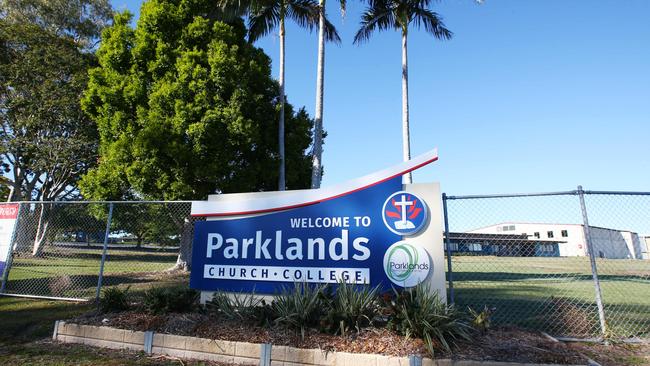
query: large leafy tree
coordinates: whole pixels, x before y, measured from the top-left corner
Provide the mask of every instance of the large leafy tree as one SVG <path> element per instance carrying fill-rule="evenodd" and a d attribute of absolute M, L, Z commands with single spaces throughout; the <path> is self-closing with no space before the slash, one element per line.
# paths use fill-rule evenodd
<path fill-rule="evenodd" d="M 0 11 L 5 19 L 12 23 L 20 23 L 36 25 L 53 34 L 72 38 L 77 45 L 87 49 L 92 48 L 97 41 L 101 30 L 108 24 L 112 17 L 113 11 L 109 0 L 0 0 Z"/>
<path fill-rule="evenodd" d="M 23 23 L 11 23 L 0 19 L 0 40 L 2 56 L 0 63 L 0 118 L 2 129 L 0 133 L 0 150 L 6 174 L 10 177 L 12 191 L 10 199 L 47 201 L 73 198 L 76 193 L 76 182 L 96 159 L 97 137 L 95 126 L 80 108 L 79 100 L 86 85 L 88 68 L 93 62 L 92 55 L 82 53 L 70 38 L 60 37 L 37 26 Z"/>
<path fill-rule="evenodd" d="M 423 27 L 425 31 L 438 39 L 450 40 L 453 34 L 445 26 L 440 15 L 429 9 L 432 0 L 369 0 L 369 5 L 363 13 L 360 28 L 354 38 L 354 43 L 359 44 L 369 40 L 374 31 L 396 30 L 401 32 L 402 44 L 402 123 L 403 145 L 403 157 L 404 161 L 410 160 L 409 104 L 408 99 L 408 59 L 407 44 L 409 27 L 413 26 L 418 29 Z M 405 183 L 412 183 L 412 177 L 409 172 L 405 177 Z"/>
<path fill-rule="evenodd" d="M 95 63 L 92 47 L 102 29 L 112 17 L 112 10 L 108 0 L 83 0 L 71 2 L 64 0 L 0 0 L 0 116 L 2 127 L 0 133 L 2 162 L 4 166 L 4 173 L 8 175 L 12 200 L 50 200 L 71 198 L 77 193 L 75 185 L 76 181 L 95 160 L 97 137 L 94 125 L 81 111 L 79 100 L 87 80 L 87 69 Z"/>
<path fill-rule="evenodd" d="M 212 0 L 151 0 L 144 3 L 135 30 L 129 26 L 131 16 L 127 13 L 116 15 L 113 25 L 105 30 L 98 53 L 100 67 L 91 70 L 89 85 L 83 100 L 84 109 L 97 123 L 100 135 L 100 164 L 84 177 L 81 185 L 84 196 L 101 199 L 133 198 L 156 199 L 204 199 L 210 193 L 271 190 L 277 186 L 279 160 L 277 132 L 279 111 L 278 84 L 270 76 L 271 70 L 269 57 L 246 41 L 246 28 L 239 18 L 227 24 L 218 20 L 222 16 Z M 312 121 L 303 109 L 296 112 L 287 104 L 287 118 L 291 122 L 287 134 L 287 163 L 291 170 L 287 177 L 287 185 L 292 188 L 309 187 L 311 156 L 305 153 L 311 143 Z M 189 267 L 189 222 L 178 223 L 183 229 L 178 268 Z"/>
<path fill-rule="evenodd" d="M 94 123 L 82 112 L 79 101 L 88 79 L 87 70 L 96 63 L 92 50 L 100 30 L 111 17 L 111 8 L 107 0 L 85 0 L 72 2 L 60 0 L 0 0 L 0 157 L 10 200 L 29 200 L 48 201 L 72 199 L 78 196 L 77 181 L 96 162 L 98 138 Z M 34 238 L 33 254 L 40 256 L 50 223 L 50 205 L 31 206 L 25 214 L 35 216 L 21 224 L 19 243 L 27 243 L 27 237 Z"/>

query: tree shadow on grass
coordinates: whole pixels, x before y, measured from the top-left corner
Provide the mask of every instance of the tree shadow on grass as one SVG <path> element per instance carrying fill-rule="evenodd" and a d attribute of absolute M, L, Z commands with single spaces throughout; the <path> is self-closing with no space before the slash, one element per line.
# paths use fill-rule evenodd
<path fill-rule="evenodd" d="M 19 257 L 14 259 L 13 266 L 70 266 L 70 261 L 96 261 L 98 267 L 101 261 L 102 253 L 99 252 L 95 253 L 70 253 L 50 255 L 47 254 L 42 257 Z M 162 263 L 175 262 L 179 253 L 142 254 L 107 253 L 106 261 L 127 261 L 153 263 L 159 262 Z"/>
<path fill-rule="evenodd" d="M 44 296 L 68 298 L 94 298 L 96 292 L 98 281 L 98 275 L 67 275 L 63 274 L 47 277 L 12 280 L 11 277 L 7 283 L 6 293 L 10 294 Z M 106 286 L 124 284 L 139 284 L 155 282 L 156 278 L 144 276 L 139 273 L 134 273 L 127 275 L 114 275 L 106 274 L 103 278 L 103 282 Z"/>
<path fill-rule="evenodd" d="M 464 271 L 458 272 L 454 271 L 453 276 L 454 282 L 459 281 L 475 282 L 490 281 L 514 281 L 537 280 L 560 281 L 589 281 L 593 280 L 592 274 L 573 272 L 535 273 L 507 272 L 470 272 Z M 650 280 L 647 276 L 637 275 L 615 275 L 599 274 L 598 278 L 602 281 L 641 281 L 650 285 Z"/>
<path fill-rule="evenodd" d="M 516 288 L 463 288 L 461 284 L 455 283 L 455 305 L 462 310 L 469 308 L 479 311 L 486 307 L 493 309 L 492 321 L 495 325 L 504 326 L 515 326 L 532 330 L 543 331 L 556 336 L 587 338 L 597 337 L 601 336 L 601 332 L 597 307 L 595 302 L 569 296 L 559 296 L 541 286 L 522 285 Z M 613 304 L 605 304 L 605 315 L 614 336 L 623 338 L 647 335 L 650 329 L 650 305 L 638 304 Z"/>

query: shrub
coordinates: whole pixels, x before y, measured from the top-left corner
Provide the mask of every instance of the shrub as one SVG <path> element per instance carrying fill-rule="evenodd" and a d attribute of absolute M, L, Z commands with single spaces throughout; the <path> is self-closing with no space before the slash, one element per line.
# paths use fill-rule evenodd
<path fill-rule="evenodd" d="M 253 293 L 240 293 L 230 294 L 222 292 L 215 292 L 211 301 L 206 303 L 206 309 L 212 314 L 229 320 L 252 321 L 259 325 L 269 325 L 274 319 L 272 307 Z"/>
<path fill-rule="evenodd" d="M 116 287 L 105 287 L 102 291 L 99 301 L 99 310 L 103 313 L 114 312 L 118 312 L 123 311 L 128 309 L 130 305 L 128 301 L 128 292 L 130 287 L 123 289 Z"/>
<path fill-rule="evenodd" d="M 469 314 L 472 318 L 472 326 L 481 333 L 485 333 L 491 326 L 491 317 L 495 308 L 488 308 L 486 304 L 481 312 L 476 311 L 469 306 L 468 309 Z"/>
<path fill-rule="evenodd" d="M 421 284 L 410 289 L 395 292 L 394 298 L 390 299 L 388 305 L 391 315 L 389 326 L 399 333 L 408 337 L 413 336 L 422 338 L 428 351 L 433 355 L 435 349 L 443 349 L 449 353 L 453 345 L 460 339 L 469 340 L 472 329 L 464 320 L 464 315 L 452 305 L 447 305 L 441 301 L 437 292 L 432 292 L 428 285 Z"/>
<path fill-rule="evenodd" d="M 196 309 L 198 304 L 199 293 L 192 289 L 185 287 L 177 286 L 179 287 L 154 287 L 146 291 L 144 295 L 144 301 L 143 305 L 146 311 L 153 314 L 160 314 L 172 312 L 188 312 Z"/>
<path fill-rule="evenodd" d="M 302 337 L 304 340 L 305 331 L 308 327 L 318 325 L 321 316 L 324 314 L 324 302 L 326 285 L 311 285 L 304 283 L 297 283 L 292 287 L 285 287 L 281 294 L 276 297 L 272 304 L 272 308 L 276 316 L 275 322 L 293 329 L 299 329 Z"/>
<path fill-rule="evenodd" d="M 321 322 L 321 326 L 327 331 L 336 333 L 339 332 L 343 335 L 353 327 L 358 333 L 361 328 L 371 324 L 373 318 L 379 314 L 379 307 L 377 295 L 380 287 L 371 288 L 369 285 L 357 285 L 351 284 L 341 281 L 338 284 L 335 294 L 328 299 L 327 305 L 327 313 L 325 317 Z"/>

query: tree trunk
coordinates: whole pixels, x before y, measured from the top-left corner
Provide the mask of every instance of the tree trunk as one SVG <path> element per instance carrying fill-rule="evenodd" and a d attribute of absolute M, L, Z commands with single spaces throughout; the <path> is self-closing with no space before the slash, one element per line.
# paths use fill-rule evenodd
<path fill-rule="evenodd" d="M 16 222 L 15 230 L 16 236 L 13 245 L 13 252 L 28 253 L 31 251 L 33 242 L 36 234 L 36 219 L 35 217 L 37 213 L 35 208 L 33 212 L 31 209 L 30 204 L 22 204 L 22 210 Z"/>
<path fill-rule="evenodd" d="M 409 120 L 408 90 L 408 71 L 407 48 L 407 31 L 403 29 L 402 34 L 402 124 L 403 146 L 403 160 L 406 161 L 410 160 L 410 143 Z M 410 172 L 403 176 L 403 184 L 412 184 L 412 174 Z"/>
<path fill-rule="evenodd" d="M 192 234 L 193 222 L 188 218 L 186 218 L 183 223 L 180 241 L 179 253 L 176 264 L 168 270 L 172 271 L 177 270 L 186 271 L 190 271 L 192 262 Z"/>
<path fill-rule="evenodd" d="M 279 77 L 280 95 L 280 106 L 279 129 L 278 128 L 279 136 L 279 146 L 280 164 L 279 171 L 278 190 L 283 192 L 286 188 L 285 173 L 285 134 L 284 130 L 285 116 L 285 82 L 284 78 L 285 64 L 285 30 L 284 17 L 281 17 L 280 22 L 280 29 L 279 33 L 280 39 L 280 73 Z"/>
<path fill-rule="evenodd" d="M 41 211 L 39 215 L 38 223 L 34 243 L 32 254 L 33 256 L 38 257 L 42 256 L 43 253 L 45 240 L 49 225 L 49 221 L 46 217 L 46 213 L 45 204 L 41 203 Z"/>
<path fill-rule="evenodd" d="M 7 202 L 13 202 L 22 200 L 20 186 L 20 182 L 18 182 L 14 181 L 9 187 L 10 191 L 8 195 Z"/>
<path fill-rule="evenodd" d="M 317 66 L 316 101 L 314 131 L 314 146 L 313 151 L 311 189 L 320 189 L 322 173 L 322 137 L 323 115 L 324 74 L 325 42 L 325 32 L 324 28 L 325 6 L 326 0 L 320 0 L 319 21 L 318 57 Z"/>

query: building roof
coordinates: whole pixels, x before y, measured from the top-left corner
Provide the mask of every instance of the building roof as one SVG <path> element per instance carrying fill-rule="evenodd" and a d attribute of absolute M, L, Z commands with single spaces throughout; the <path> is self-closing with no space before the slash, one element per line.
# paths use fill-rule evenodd
<path fill-rule="evenodd" d="M 555 223 L 529 222 L 516 222 L 509 221 L 505 222 L 500 222 L 495 224 L 484 226 L 474 229 L 469 230 L 466 232 L 472 232 L 478 230 L 504 225 L 516 225 L 520 224 L 529 225 L 538 225 L 561 226 L 579 226 L 583 228 L 584 224 L 577 224 Z M 590 228 L 594 228 L 613 231 L 624 232 L 636 233 L 635 231 L 622 229 L 615 229 L 604 227 L 599 226 L 589 225 Z"/>
<path fill-rule="evenodd" d="M 497 242 L 501 244 L 533 244 L 535 243 L 552 244 L 566 243 L 566 241 L 552 240 L 538 238 L 530 239 L 529 236 L 522 234 L 496 234 L 478 233 L 456 232 L 449 232 L 449 240 L 458 241 L 478 241 Z"/>

